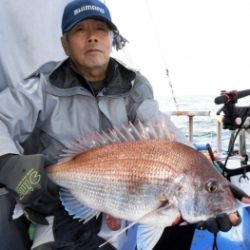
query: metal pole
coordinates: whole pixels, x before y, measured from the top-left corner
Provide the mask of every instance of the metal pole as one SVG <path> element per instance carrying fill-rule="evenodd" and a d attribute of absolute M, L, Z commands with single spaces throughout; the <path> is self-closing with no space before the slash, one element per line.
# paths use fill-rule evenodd
<path fill-rule="evenodd" d="M 242 130 L 239 137 L 239 154 L 244 156 L 245 154 L 246 156 L 246 144 L 245 135 L 245 131 Z"/>
<path fill-rule="evenodd" d="M 221 122 L 217 120 L 216 124 L 217 122 L 217 151 L 220 152 L 221 152 Z"/>
<path fill-rule="evenodd" d="M 192 142 L 193 142 L 193 116 L 189 116 L 189 141 Z"/>

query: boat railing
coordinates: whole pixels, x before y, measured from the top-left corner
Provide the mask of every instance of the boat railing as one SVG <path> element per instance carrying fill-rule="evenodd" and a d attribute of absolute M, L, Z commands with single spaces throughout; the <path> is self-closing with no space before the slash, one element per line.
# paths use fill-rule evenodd
<path fill-rule="evenodd" d="M 222 135 L 221 137 L 222 131 L 222 115 L 216 115 L 216 113 L 211 111 L 168 111 L 167 113 L 171 116 L 184 116 L 188 117 L 188 137 L 189 141 L 193 142 L 194 128 L 194 118 L 197 117 L 202 116 L 213 117 L 216 123 L 216 148 L 217 152 L 221 152 L 222 150 Z M 245 134 L 243 133 L 241 133 L 239 139 L 240 149 L 244 147 L 245 145 Z"/>

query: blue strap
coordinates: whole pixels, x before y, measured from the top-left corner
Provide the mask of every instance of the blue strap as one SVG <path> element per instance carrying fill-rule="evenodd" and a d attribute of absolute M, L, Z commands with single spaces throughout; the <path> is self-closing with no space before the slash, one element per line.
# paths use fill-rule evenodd
<path fill-rule="evenodd" d="M 127 238 L 127 240 L 120 250 L 135 250 L 136 248 L 136 242 L 137 230 L 138 226 L 137 224 L 128 229 Z"/>

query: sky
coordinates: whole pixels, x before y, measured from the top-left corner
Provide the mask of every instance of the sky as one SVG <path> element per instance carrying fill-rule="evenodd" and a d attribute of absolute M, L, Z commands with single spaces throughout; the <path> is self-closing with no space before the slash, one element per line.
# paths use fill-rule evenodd
<path fill-rule="evenodd" d="M 250 0 L 102 0 L 107 4 L 111 12 L 113 21 L 118 27 L 122 35 L 126 37 L 129 42 L 125 49 L 114 55 L 129 65 L 139 70 L 148 78 L 152 85 L 157 99 L 171 95 L 170 80 L 175 96 L 190 95 L 219 95 L 221 90 L 241 90 L 250 88 Z M 13 68 L 15 68 L 17 78 L 28 75 L 45 62 L 51 60 L 59 60 L 65 56 L 60 44 L 61 28 L 60 30 L 61 18 L 64 5 L 71 0 L 42 0 L 38 1 L 30 0 L 21 1 L 11 0 L 0 0 L 0 29 L 2 36 L 0 40 L 0 58 L 4 58 L 4 66 L 9 68 L 12 82 L 18 82 L 14 76 Z M 168 69 L 169 77 L 165 74 Z"/>
<path fill-rule="evenodd" d="M 190 95 L 219 95 L 221 90 L 241 90 L 250 88 L 250 0 L 244 0 L 125 0 L 121 1 L 115 0 L 105 0 L 109 8 L 114 22 L 118 27 L 122 35 L 130 41 L 125 50 L 112 54 L 142 72 L 151 82 L 156 96 L 162 96 L 171 95 L 170 80 L 175 96 Z M 168 68 L 169 78 L 165 75 Z"/>

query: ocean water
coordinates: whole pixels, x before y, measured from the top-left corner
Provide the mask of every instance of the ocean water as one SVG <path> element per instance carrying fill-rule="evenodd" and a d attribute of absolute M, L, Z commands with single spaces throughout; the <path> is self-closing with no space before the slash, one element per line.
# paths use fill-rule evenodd
<path fill-rule="evenodd" d="M 214 96 L 181 96 L 176 98 L 178 109 L 174 102 L 172 97 L 161 98 L 157 98 L 159 102 L 160 108 L 163 112 L 174 111 L 210 111 L 210 116 L 195 116 L 193 119 L 193 142 L 196 144 L 204 144 L 202 145 L 210 144 L 213 149 L 217 149 L 217 129 L 216 112 L 223 106 L 214 104 Z M 184 116 L 172 116 L 171 119 L 180 130 L 188 137 L 188 117 Z M 221 139 L 222 151 L 227 151 L 230 138 L 232 131 L 223 129 L 221 131 Z M 238 139 L 235 144 L 235 149 L 237 150 L 239 146 Z"/>

